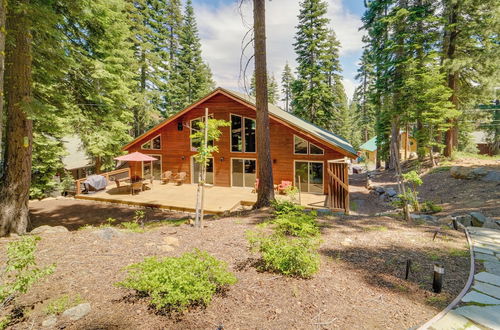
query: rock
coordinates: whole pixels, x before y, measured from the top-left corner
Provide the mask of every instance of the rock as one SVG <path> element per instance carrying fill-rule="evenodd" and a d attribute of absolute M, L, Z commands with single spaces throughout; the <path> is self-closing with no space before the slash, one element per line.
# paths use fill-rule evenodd
<path fill-rule="evenodd" d="M 477 167 L 479 168 L 475 168 L 470 172 L 476 177 L 480 177 L 484 176 L 488 174 L 488 170 L 482 167 Z"/>
<path fill-rule="evenodd" d="M 423 214 L 410 214 L 410 217 L 415 221 L 423 221 L 435 223 L 437 222 L 437 218 L 435 216 Z"/>
<path fill-rule="evenodd" d="M 500 182 L 500 171 L 489 171 L 486 175 L 481 178 L 481 181 L 488 182 Z"/>
<path fill-rule="evenodd" d="M 43 225 L 34 229 L 29 233 L 32 234 L 38 234 L 51 233 L 49 234 L 56 233 L 61 233 L 68 232 L 68 230 L 66 227 L 62 226 L 53 226 Z"/>
<path fill-rule="evenodd" d="M 62 316 L 68 318 L 73 321 L 79 320 L 80 319 L 86 315 L 91 311 L 91 307 L 89 303 L 82 303 L 63 312 Z"/>
<path fill-rule="evenodd" d="M 110 240 L 115 237 L 118 237 L 123 235 L 123 233 L 118 230 L 114 228 L 108 227 L 94 231 L 93 233 L 102 239 L 109 240 Z"/>
<path fill-rule="evenodd" d="M 352 245 L 353 241 L 352 239 L 348 238 L 344 239 L 341 243 L 341 245 L 345 246 L 349 246 Z"/>
<path fill-rule="evenodd" d="M 164 252 L 171 252 L 175 250 L 175 248 L 170 245 L 160 245 L 159 244 L 158 249 Z"/>
<path fill-rule="evenodd" d="M 378 194 L 382 194 L 385 193 L 385 189 L 383 187 L 379 186 L 377 186 L 376 188 L 375 186 L 375 190 Z"/>
<path fill-rule="evenodd" d="M 466 227 L 472 226 L 472 217 L 468 214 L 464 215 L 456 216 L 455 219 L 459 222 Z"/>
<path fill-rule="evenodd" d="M 470 213 L 472 220 L 472 225 L 476 227 L 482 227 L 488 220 L 489 219 L 482 214 L 483 213 L 477 212 L 472 212 Z"/>
<path fill-rule="evenodd" d="M 173 246 L 179 246 L 179 239 L 171 236 L 168 236 L 163 239 L 163 240 L 165 243 L 165 244 Z"/>
<path fill-rule="evenodd" d="M 54 315 L 50 315 L 49 317 L 42 322 L 42 326 L 45 327 L 54 327 L 56 325 L 57 321 L 57 317 Z"/>
<path fill-rule="evenodd" d="M 386 194 L 390 197 L 392 197 L 397 196 L 397 192 L 392 188 L 388 188 L 386 191 Z"/>
<path fill-rule="evenodd" d="M 444 225 L 452 223 L 453 220 L 455 220 L 457 219 L 451 216 L 444 216 L 446 217 L 439 218 L 438 221 L 439 223 Z"/>
<path fill-rule="evenodd" d="M 458 179 L 472 179 L 474 178 L 474 174 L 472 172 L 473 169 L 467 167 L 457 166 L 452 166 L 450 170 L 450 175 L 455 178 Z"/>
<path fill-rule="evenodd" d="M 487 220 L 483 225 L 482 227 L 485 228 L 495 229 L 500 230 L 500 222 L 491 219 L 487 219 Z"/>

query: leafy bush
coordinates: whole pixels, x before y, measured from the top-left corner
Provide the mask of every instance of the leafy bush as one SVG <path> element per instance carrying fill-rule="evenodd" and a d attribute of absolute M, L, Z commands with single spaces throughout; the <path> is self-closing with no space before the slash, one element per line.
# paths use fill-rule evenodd
<path fill-rule="evenodd" d="M 294 212 L 302 211 L 305 208 L 301 206 L 296 204 L 292 201 L 288 200 L 277 200 L 277 199 L 272 202 L 272 206 L 274 209 L 276 215 L 286 214 Z"/>
<path fill-rule="evenodd" d="M 122 225 L 121 226 L 130 231 L 139 233 L 144 232 L 144 230 L 140 224 L 136 222 L 124 222 L 120 224 Z"/>
<path fill-rule="evenodd" d="M 53 265 L 42 268 L 37 267 L 35 257 L 36 246 L 41 237 L 35 236 L 25 236 L 21 239 L 9 243 L 7 249 L 7 260 L 6 265 L 2 273 L 0 273 L 0 304 L 6 304 L 13 299 L 18 294 L 26 293 L 29 288 L 40 279 L 52 273 L 55 269 L 55 265 Z"/>
<path fill-rule="evenodd" d="M 226 263 L 217 259 L 206 252 L 196 250 L 192 253 L 186 253 L 179 257 L 171 257 L 160 259 L 153 257 L 147 258 L 142 262 L 130 265 L 126 268 L 129 272 L 128 277 L 117 285 L 125 288 L 132 289 L 149 296 L 154 307 L 159 310 L 165 309 L 169 311 L 182 311 L 193 305 L 207 305 L 215 293 L 236 282 L 236 277 L 228 271 Z"/>
<path fill-rule="evenodd" d="M 10 316 L 4 316 L 6 317 L 1 317 L 0 320 L 0 330 L 2 330 L 6 329 L 9 324 L 10 324 L 11 320 Z"/>
<path fill-rule="evenodd" d="M 308 237 L 315 236 L 319 235 L 319 229 L 316 220 L 316 213 L 314 212 L 307 213 L 303 212 L 292 212 L 279 215 L 273 222 L 276 226 L 276 232 L 280 234 L 287 235 L 302 237 Z"/>
<path fill-rule="evenodd" d="M 425 213 L 435 213 L 440 212 L 442 211 L 442 207 L 438 205 L 431 201 L 425 201 L 421 207 L 421 211 Z"/>
<path fill-rule="evenodd" d="M 52 315 L 50 314 L 56 315 L 61 313 L 68 309 L 78 305 L 83 302 L 82 298 L 78 295 L 74 296 L 64 295 L 60 297 L 49 302 L 49 303 L 45 308 L 44 310 L 47 315 Z"/>
<path fill-rule="evenodd" d="M 252 250 L 257 251 L 261 253 L 263 263 L 261 269 L 269 271 L 278 272 L 288 276 L 296 276 L 306 278 L 310 277 L 319 270 L 320 258 L 317 251 L 318 241 L 310 238 L 300 238 L 290 239 L 278 234 L 267 236 L 260 235 L 253 232 L 249 232 L 248 237 Z"/>

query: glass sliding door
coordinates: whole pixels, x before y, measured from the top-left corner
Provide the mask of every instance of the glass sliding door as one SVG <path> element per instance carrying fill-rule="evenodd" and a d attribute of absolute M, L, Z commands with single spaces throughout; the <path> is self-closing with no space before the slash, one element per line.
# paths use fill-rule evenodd
<path fill-rule="evenodd" d="M 209 161 L 207 165 L 206 172 L 206 183 L 209 184 L 214 184 L 214 163 L 213 158 L 209 158 Z M 193 183 L 198 183 L 199 181 L 200 169 L 201 169 L 200 165 L 193 156 L 192 158 L 192 175 L 193 175 L 192 179 Z"/>
<path fill-rule="evenodd" d="M 153 164 L 152 172 L 153 174 L 153 178 L 156 180 L 160 180 L 161 178 L 162 167 L 161 166 L 161 155 L 155 155 L 149 154 L 148 156 L 156 158 L 157 160 L 152 162 Z M 150 179 L 151 177 L 151 162 L 143 162 L 143 178 L 146 179 Z"/>
<path fill-rule="evenodd" d="M 323 184 L 323 180 L 324 166 L 323 162 L 296 161 L 295 164 L 295 185 L 303 192 L 317 193 L 321 194 L 324 193 Z"/>
<path fill-rule="evenodd" d="M 232 186 L 241 187 L 254 187 L 255 182 L 256 178 L 256 161 L 252 159 L 232 159 Z"/>

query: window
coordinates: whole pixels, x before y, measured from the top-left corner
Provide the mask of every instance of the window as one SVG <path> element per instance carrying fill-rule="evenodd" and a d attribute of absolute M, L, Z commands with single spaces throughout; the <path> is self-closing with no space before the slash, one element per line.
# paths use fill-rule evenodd
<path fill-rule="evenodd" d="M 159 135 L 154 138 L 148 141 L 141 146 L 141 149 L 150 150 L 160 150 L 161 148 L 161 135 Z"/>
<path fill-rule="evenodd" d="M 252 152 L 252 153 L 256 151 L 256 124 L 254 119 L 243 117 L 236 115 L 231 115 L 231 151 L 234 152 Z"/>
<path fill-rule="evenodd" d="M 297 136 L 294 136 L 294 153 L 297 154 L 308 154 L 308 142 L 305 140 Z"/>
<path fill-rule="evenodd" d="M 309 146 L 309 153 L 312 155 L 322 155 L 324 154 L 324 150 L 321 148 L 312 143 L 310 143 Z"/>
<path fill-rule="evenodd" d="M 294 154 L 299 154 L 308 155 L 306 154 L 315 155 L 322 155 L 324 154 L 324 150 L 316 145 L 307 141 L 304 139 L 294 135 Z"/>
<path fill-rule="evenodd" d="M 196 132 L 198 130 L 200 130 L 199 123 L 200 123 L 205 120 L 200 117 L 195 119 L 191 120 L 190 125 L 190 136 Z M 197 151 L 197 149 L 201 146 L 201 142 L 199 139 L 195 139 L 191 138 L 191 150 L 193 151 Z M 207 145 L 213 146 L 213 140 L 209 140 Z M 212 118 L 212 115 L 209 115 L 209 118 Z"/>
<path fill-rule="evenodd" d="M 244 118 L 245 128 L 245 152 L 254 152 L 256 151 L 255 126 L 256 124 L 254 120 L 248 118 Z"/>
<path fill-rule="evenodd" d="M 234 152 L 242 152 L 243 150 L 242 139 L 242 118 L 239 116 L 231 115 L 231 151 Z"/>

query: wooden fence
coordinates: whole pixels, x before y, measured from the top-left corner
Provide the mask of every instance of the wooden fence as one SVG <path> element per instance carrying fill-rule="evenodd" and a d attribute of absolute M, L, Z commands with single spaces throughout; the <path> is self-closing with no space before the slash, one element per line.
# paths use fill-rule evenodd
<path fill-rule="evenodd" d="M 327 162 L 327 183 L 328 193 L 326 201 L 326 206 L 332 210 L 337 211 L 343 211 L 347 214 L 349 214 L 349 189 L 348 164 L 343 160 L 332 160 Z"/>
<path fill-rule="evenodd" d="M 130 178 L 130 168 L 126 167 L 128 168 L 124 168 L 108 172 L 97 174 L 103 176 L 104 176 L 108 182 L 110 177 L 126 174 L 126 177 Z M 76 192 L 76 196 L 77 195 L 81 194 L 82 190 L 82 185 L 85 180 L 87 180 L 87 178 L 83 178 L 75 181 Z"/>

